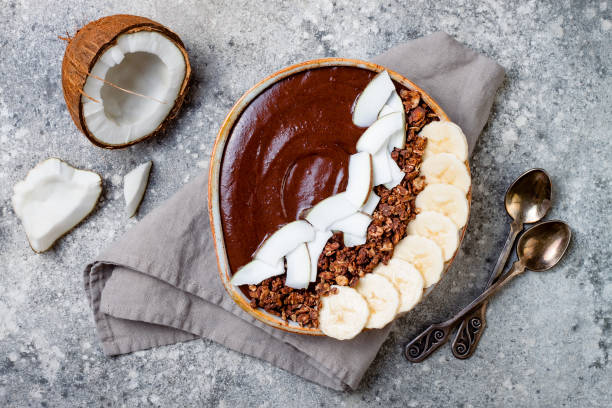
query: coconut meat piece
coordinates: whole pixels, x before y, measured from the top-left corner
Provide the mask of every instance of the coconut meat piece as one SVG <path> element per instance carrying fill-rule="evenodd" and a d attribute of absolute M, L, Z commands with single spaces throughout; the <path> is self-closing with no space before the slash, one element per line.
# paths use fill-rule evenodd
<path fill-rule="evenodd" d="M 77 169 L 58 159 L 52 158 L 40 163 L 29 172 L 24 180 L 18 182 L 14 187 L 14 193 L 12 197 L 13 208 L 23 225 L 32 249 L 37 252 L 43 252 L 50 248 L 55 241 L 74 227 L 94 209 L 102 190 L 100 176 L 94 172 Z"/>
<path fill-rule="evenodd" d="M 130 218 L 135 215 L 144 195 L 147 185 L 152 164 L 151 160 L 140 165 L 132 170 L 124 176 L 123 186 L 125 203 L 126 203 L 126 212 Z"/>
<path fill-rule="evenodd" d="M 339 231 L 353 235 L 357 237 L 367 237 L 367 230 L 371 221 L 371 217 L 364 213 L 358 211 L 348 216 L 335 222 L 331 225 L 330 229 L 334 231 Z"/>
<path fill-rule="evenodd" d="M 122 145 L 141 138 L 153 132 L 169 114 L 179 93 L 186 74 L 186 64 L 182 52 L 172 41 L 162 34 L 154 31 L 141 31 L 134 33 L 123 34 L 118 37 L 116 44 L 105 50 L 95 63 L 82 91 L 86 94 L 81 97 L 84 120 L 87 127 L 92 136 L 105 145 Z M 135 95 L 114 87 L 109 83 L 144 96 Z M 107 83 L 94 77 L 103 78 Z"/>

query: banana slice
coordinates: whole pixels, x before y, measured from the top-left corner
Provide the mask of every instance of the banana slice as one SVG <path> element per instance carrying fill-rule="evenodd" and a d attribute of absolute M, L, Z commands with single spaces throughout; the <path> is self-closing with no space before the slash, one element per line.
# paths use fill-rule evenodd
<path fill-rule="evenodd" d="M 398 309 L 398 313 L 406 312 L 412 309 L 421 299 L 423 294 L 424 280 L 420 272 L 410 263 L 398 258 L 392 258 L 387 265 L 379 264 L 373 271 L 373 273 L 382 275 L 388 279 L 396 288 L 399 292 L 400 296 L 400 304 Z"/>
<path fill-rule="evenodd" d="M 398 310 L 400 299 L 398 290 L 395 287 L 386 277 L 378 274 L 369 273 L 360 279 L 355 289 L 366 299 L 370 313 L 365 328 L 381 328 L 388 324 L 395 316 Z"/>
<path fill-rule="evenodd" d="M 424 280 L 424 287 L 427 288 L 438 282 L 443 271 L 443 266 L 444 262 L 442 252 L 439 246 L 433 240 L 417 235 L 408 235 L 398 243 L 394 249 L 393 259 L 400 259 L 408 262 L 414 266 L 420 273 Z"/>
<path fill-rule="evenodd" d="M 365 326 L 370 314 L 366 300 L 354 289 L 346 286 L 339 286 L 335 285 L 331 287 L 337 289 L 337 293 L 322 297 L 319 313 L 319 327 L 324 334 L 330 337 L 341 340 L 351 339 L 361 332 Z"/>
<path fill-rule="evenodd" d="M 454 155 L 462 162 L 466 161 L 468 153 L 467 139 L 459 126 L 449 121 L 434 121 L 425 126 L 421 131 L 419 135 L 427 139 L 427 144 L 424 153 L 424 159 L 433 154 L 444 153 L 449 153 Z"/>
<path fill-rule="evenodd" d="M 407 232 L 411 235 L 419 235 L 431 239 L 441 248 L 444 261 L 449 261 L 452 257 L 457 248 L 459 243 L 457 227 L 451 219 L 440 213 L 432 211 L 426 211 L 418 214 L 414 220 L 409 223 Z"/>
<path fill-rule="evenodd" d="M 421 167 L 421 175 L 425 177 L 427 184 L 447 184 L 454 185 L 466 194 L 470 188 L 471 180 L 470 176 L 464 163 L 458 159 L 453 154 L 447 153 L 431 154 L 429 157 L 423 160 Z"/>
<path fill-rule="evenodd" d="M 451 219 L 455 223 L 458 228 L 462 228 L 466 224 L 468 217 L 468 202 L 464 193 L 456 187 L 448 184 L 429 184 L 417 196 L 415 203 L 416 208 L 422 211 L 435 211 L 445 215 Z"/>

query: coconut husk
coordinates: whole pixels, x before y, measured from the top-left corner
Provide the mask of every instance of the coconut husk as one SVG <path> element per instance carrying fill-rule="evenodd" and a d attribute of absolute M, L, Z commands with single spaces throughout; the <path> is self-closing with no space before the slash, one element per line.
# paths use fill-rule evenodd
<path fill-rule="evenodd" d="M 77 31 L 74 37 L 67 38 L 68 42 L 62 64 L 62 86 L 67 107 L 74 122 L 79 130 L 96 146 L 110 149 L 123 148 L 151 137 L 164 129 L 169 121 L 175 117 L 184 101 L 191 75 L 191 68 L 187 52 L 179 36 L 159 23 L 144 17 L 129 15 L 113 15 L 91 22 Z M 94 137 L 87 128 L 84 118 L 81 97 L 85 95 L 83 89 L 91 70 L 101 55 L 110 47 L 116 44 L 117 38 L 123 34 L 135 33 L 140 31 L 155 31 L 167 37 L 177 46 L 184 56 L 186 67 L 184 79 L 172 109 L 166 118 L 153 132 L 140 138 L 121 145 L 106 145 Z"/>

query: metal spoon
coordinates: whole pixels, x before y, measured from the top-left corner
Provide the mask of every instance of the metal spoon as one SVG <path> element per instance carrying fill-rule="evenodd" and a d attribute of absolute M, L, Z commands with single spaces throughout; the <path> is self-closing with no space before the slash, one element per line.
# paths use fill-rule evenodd
<path fill-rule="evenodd" d="M 405 357 L 412 362 L 421 362 L 447 341 L 451 331 L 455 324 L 475 307 L 481 304 L 508 282 L 528 269 L 534 271 L 542 271 L 552 268 L 563 256 L 569 244 L 571 237 L 571 231 L 568 225 L 561 221 L 548 221 L 536 225 L 524 233 L 518 241 L 517 249 L 518 261 L 515 262 L 510 270 L 455 316 L 443 323 L 431 325 L 422 333 L 406 345 L 404 351 Z"/>
<path fill-rule="evenodd" d="M 525 223 L 532 223 L 540 221 L 544 217 L 551 207 L 551 198 L 552 184 L 548 175 L 544 170 L 535 168 L 527 171 L 514 181 L 505 193 L 505 207 L 507 212 L 513 220 L 510 225 L 510 231 L 501 253 L 485 287 L 489 287 L 501 274 L 507 261 L 516 238 L 523 229 Z M 474 353 L 486 326 L 486 313 L 488 302 L 484 302 L 481 306 L 475 309 L 463 319 L 451 346 L 452 351 L 455 357 L 462 359 L 468 358 Z"/>

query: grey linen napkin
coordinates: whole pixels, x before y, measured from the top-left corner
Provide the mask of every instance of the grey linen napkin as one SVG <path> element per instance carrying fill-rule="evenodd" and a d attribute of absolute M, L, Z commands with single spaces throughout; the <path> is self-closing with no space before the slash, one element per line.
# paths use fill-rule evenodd
<path fill-rule="evenodd" d="M 197 338 L 206 338 L 232 349 L 267 361 L 276 366 L 322 385 L 339 390 L 356 387 L 388 335 L 390 325 L 383 329 L 366 331 L 350 341 L 338 341 L 333 339 L 292 334 L 266 326 L 241 310 L 226 293 L 219 279 L 207 208 L 207 174 L 202 174 L 141 220 L 138 224 L 102 253 L 85 270 L 85 287 L 104 352 L 108 355 L 116 355 Z M 503 80 L 504 70 L 493 61 L 470 50 L 445 33 L 436 33 L 396 47 L 373 60 L 378 63 L 403 74 L 427 91 L 466 133 L 471 151 L 489 115 L 495 93 Z"/>

